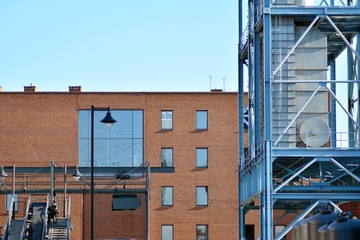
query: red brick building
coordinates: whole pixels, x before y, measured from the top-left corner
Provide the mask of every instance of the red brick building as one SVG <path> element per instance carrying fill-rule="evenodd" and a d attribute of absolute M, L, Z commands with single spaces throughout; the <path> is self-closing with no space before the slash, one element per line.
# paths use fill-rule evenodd
<path fill-rule="evenodd" d="M 137 210 L 113 211 L 111 205 L 112 193 L 94 195 L 94 239 L 127 238 L 146 239 L 146 226 L 148 222 L 150 239 L 206 239 L 199 236 L 206 233 L 210 239 L 238 239 L 238 220 L 238 93 L 223 92 L 169 93 L 154 92 L 110 93 L 81 92 L 76 88 L 71 88 L 69 92 L 32 92 L 28 89 L 24 92 L 0 92 L 0 162 L 5 168 L 14 165 L 18 168 L 32 167 L 36 168 L 49 167 L 49 161 L 53 160 L 57 167 L 79 165 L 80 170 L 89 167 L 89 112 L 91 105 L 98 107 L 110 107 L 112 115 L 117 121 L 109 135 L 102 136 L 102 132 L 95 125 L 95 166 L 109 168 L 134 167 L 150 161 L 151 168 L 163 169 L 169 167 L 174 170 L 167 173 L 155 172 L 150 174 L 150 197 L 148 219 L 146 212 L 145 194 L 140 194 L 142 204 Z M 70 180 L 70 174 L 67 178 L 69 182 L 66 187 L 71 198 L 71 239 L 89 239 L 89 211 L 90 199 L 88 191 L 72 193 L 71 189 L 78 189 L 82 186 Z M 8 214 L 6 210 L 7 200 L 6 190 L 11 190 L 11 173 L 7 172 L 8 176 L 2 185 L 3 190 L 0 195 L 0 226 L 5 226 Z M 29 194 L 23 189 L 36 188 L 35 184 L 31 184 L 30 176 L 16 177 L 15 189 L 19 199 Z M 64 193 L 63 178 L 57 172 L 55 186 L 58 198 Z M 89 180 L 87 176 L 82 187 L 88 189 Z M 125 188 L 121 183 L 118 188 Z M 107 112 L 99 112 L 102 116 Z M 105 181 L 111 182 L 113 177 Z"/>

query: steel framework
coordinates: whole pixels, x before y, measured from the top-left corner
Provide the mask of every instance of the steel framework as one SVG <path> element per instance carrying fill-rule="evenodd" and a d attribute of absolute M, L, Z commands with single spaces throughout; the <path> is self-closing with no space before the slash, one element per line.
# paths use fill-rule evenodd
<path fill-rule="evenodd" d="M 260 239 L 282 239 L 292 228 L 294 224 L 320 205 L 325 203 L 330 204 L 339 211 L 338 205 L 344 202 L 360 202 L 360 152 L 360 106 L 359 102 L 360 80 L 360 1 L 326 0 L 250 0 L 246 2 L 239 0 L 239 39 L 238 58 L 239 82 L 239 239 L 245 239 L 245 225 L 247 212 L 252 209 L 259 209 Z M 301 131 L 301 125 L 317 106 L 325 109 L 325 113 L 316 113 L 317 118 L 323 119 L 328 127 L 326 133 L 307 132 Z M 273 227 L 276 222 L 274 211 L 280 209 L 285 212 L 294 209 L 301 211 L 278 236 L 274 236 Z M 244 113 L 244 91 L 248 91 L 248 107 L 246 119 Z M 338 58 L 344 50 L 348 51 L 346 59 L 339 63 Z M 336 77 L 337 65 L 348 74 Z M 247 21 L 242 14 L 242 8 L 247 5 L 248 9 Z M 325 139 L 324 143 L 309 142 L 312 135 L 317 140 Z M 311 67 L 319 62 L 325 62 L 325 68 Z M 244 134 L 244 122 L 248 125 L 248 135 Z M 248 139 L 248 149 L 243 145 Z M 319 52 L 325 52 L 323 57 Z M 302 89 L 301 95 L 297 89 Z"/>

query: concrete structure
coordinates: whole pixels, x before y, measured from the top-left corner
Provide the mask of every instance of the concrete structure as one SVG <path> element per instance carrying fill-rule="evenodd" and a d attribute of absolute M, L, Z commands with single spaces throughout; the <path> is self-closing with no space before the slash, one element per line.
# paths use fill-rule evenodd
<path fill-rule="evenodd" d="M 196 239 L 197 225 L 201 231 L 203 226 L 207 227 L 209 239 L 237 239 L 238 235 L 238 126 L 238 94 L 226 92 L 190 93 L 110 93 L 81 92 L 81 87 L 71 87 L 68 92 L 37 92 L 33 85 L 30 91 L 27 87 L 24 92 L 11 92 L 1 91 L 0 96 L 0 161 L 8 175 L 1 186 L 0 197 L 0 226 L 4 226 L 7 218 L 6 205 L 6 194 L 12 194 L 12 183 L 19 200 L 18 215 L 25 206 L 23 199 L 29 195 L 49 195 L 51 182 L 47 172 L 52 159 L 55 164 L 54 192 L 57 198 L 63 197 L 66 188 L 67 196 L 71 196 L 71 239 L 89 239 L 89 174 L 76 182 L 70 178 L 77 164 L 81 173 L 89 172 L 88 165 L 81 163 L 80 136 L 79 110 L 89 110 L 92 104 L 96 107 L 111 107 L 112 113 L 118 110 L 141 110 L 143 114 L 143 153 L 141 163 L 150 162 L 150 200 L 148 206 L 144 192 L 138 194 L 141 198 L 141 207 L 132 211 L 113 211 L 111 206 L 113 193 L 118 190 L 119 192 L 129 189 L 142 189 L 145 179 L 114 179 L 114 175 L 108 175 L 123 169 L 133 171 L 137 166 L 120 167 L 112 166 L 97 167 L 95 173 L 100 174 L 102 170 L 108 176 L 95 178 L 95 239 L 127 238 L 146 239 L 148 226 L 149 239 L 162 239 L 162 225 L 165 231 L 171 230 L 175 239 Z M 163 110 L 172 111 L 172 129 L 162 129 L 162 114 Z M 169 167 L 162 165 L 162 152 L 164 148 L 172 149 L 173 165 Z M 207 113 L 207 124 L 205 128 L 196 129 L 198 109 Z M 207 165 L 197 166 L 197 149 L 207 149 Z M 172 187 L 172 203 L 162 204 L 162 187 Z M 197 202 L 197 187 L 206 187 L 207 203 Z M 15 183 L 13 183 L 12 170 L 15 164 Z M 122 119 L 117 119 L 117 124 L 121 124 Z M 96 158 L 101 158 L 95 153 Z"/>

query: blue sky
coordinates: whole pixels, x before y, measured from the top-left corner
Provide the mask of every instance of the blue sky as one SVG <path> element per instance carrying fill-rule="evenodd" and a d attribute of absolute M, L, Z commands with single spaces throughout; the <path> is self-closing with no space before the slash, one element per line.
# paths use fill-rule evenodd
<path fill-rule="evenodd" d="M 70 0 L 2 0 L 0 4 L 0 84 L 4 91 L 23 91 L 23 86 L 32 84 L 37 86 L 39 91 L 67 91 L 69 85 L 81 85 L 85 91 L 210 91 L 210 74 L 212 78 L 212 88 L 223 88 L 223 78 L 225 78 L 225 90 L 230 91 L 237 91 L 238 7 L 237 0 Z"/>

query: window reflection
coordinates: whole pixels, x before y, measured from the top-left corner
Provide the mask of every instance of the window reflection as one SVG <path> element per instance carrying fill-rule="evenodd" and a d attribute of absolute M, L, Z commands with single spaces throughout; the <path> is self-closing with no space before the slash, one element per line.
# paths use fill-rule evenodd
<path fill-rule="evenodd" d="M 112 117 L 118 121 L 109 129 L 105 128 L 100 121 L 104 118 L 105 111 L 94 111 L 94 166 L 121 166 L 125 167 L 138 166 L 143 164 L 143 110 L 111 110 Z M 91 110 L 79 110 L 79 166 L 90 166 L 90 143 L 91 131 L 90 127 L 91 115 Z"/>

